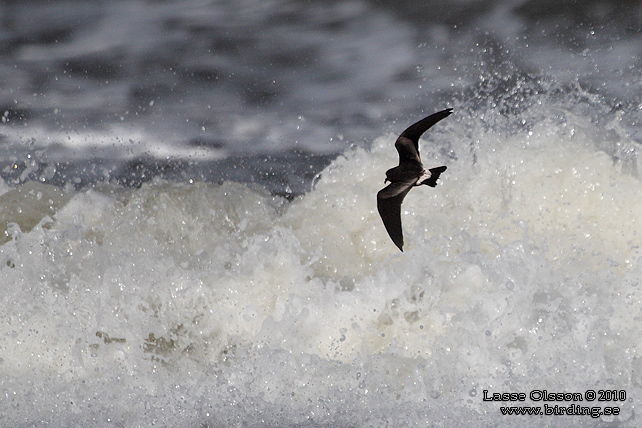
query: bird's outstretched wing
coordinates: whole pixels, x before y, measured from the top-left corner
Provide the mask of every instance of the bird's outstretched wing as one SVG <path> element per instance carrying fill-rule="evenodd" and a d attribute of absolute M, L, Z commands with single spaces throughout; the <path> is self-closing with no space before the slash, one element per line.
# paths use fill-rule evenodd
<path fill-rule="evenodd" d="M 412 141 L 404 137 L 399 137 L 395 143 L 395 147 L 399 154 L 399 164 L 405 168 L 416 169 L 423 170 L 420 156 L 418 150 L 415 145 Z"/>
<path fill-rule="evenodd" d="M 428 129 L 441 120 L 449 116 L 452 112 L 452 108 L 449 108 L 433 114 L 415 123 L 407 128 L 399 137 L 397 141 L 398 142 L 403 139 L 410 140 L 414 145 L 415 150 L 417 153 L 417 157 L 419 157 L 419 152 L 418 143 L 419 139 Z M 401 152 L 395 143 L 395 145 L 400 153 L 400 159 L 401 157 Z"/>
<path fill-rule="evenodd" d="M 390 237 L 397 247 L 403 252 L 403 236 L 401 220 L 401 207 L 403 200 L 418 178 L 414 177 L 403 181 L 392 183 L 377 193 L 377 207 L 386 229 Z"/>

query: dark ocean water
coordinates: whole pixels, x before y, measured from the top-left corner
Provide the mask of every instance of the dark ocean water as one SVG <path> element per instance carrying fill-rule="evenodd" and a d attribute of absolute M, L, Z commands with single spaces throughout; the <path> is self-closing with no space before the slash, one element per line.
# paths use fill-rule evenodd
<path fill-rule="evenodd" d="M 253 180 L 283 191 L 288 184 L 299 192 L 331 159 L 353 145 L 366 146 L 377 136 L 396 131 L 412 119 L 447 105 L 477 105 L 502 96 L 519 84 L 535 89 L 532 82 L 540 80 L 580 87 L 598 96 L 621 113 L 638 140 L 640 42 L 640 1 L 458 1 L 451 4 L 439 2 L 293 1 L 193 1 L 10 1 L 0 5 L 0 89 L 2 178 L 12 183 L 38 179 L 59 184 L 109 180 L 137 184 L 158 175 L 173 180 Z M 276 179 L 285 164 L 296 165 L 296 172 Z M 238 164 L 251 164 L 240 173 L 233 167 Z"/>
<path fill-rule="evenodd" d="M 642 288 L 642 206 L 640 146 L 642 135 L 642 1 L 255 1 L 19 1 L 0 2 L 0 426 L 362 427 L 637 426 L 642 396 Z M 428 132 L 419 145 L 426 166 L 448 165 L 437 188 L 413 190 L 403 205 L 404 253 L 399 253 L 387 236 L 374 205 L 386 171 L 398 162 L 393 139 L 411 122 L 449 106 L 455 112 Z M 618 416 L 502 416 L 502 404 L 483 401 L 483 391 L 525 393 L 524 406 L 616 407 Z M 563 392 L 616 391 L 618 400 L 557 402 L 532 400 L 531 391 Z"/>

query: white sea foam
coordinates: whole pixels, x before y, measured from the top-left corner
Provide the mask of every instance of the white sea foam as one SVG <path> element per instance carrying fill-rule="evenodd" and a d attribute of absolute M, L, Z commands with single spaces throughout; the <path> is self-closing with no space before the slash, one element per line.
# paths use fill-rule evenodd
<path fill-rule="evenodd" d="M 560 418 L 501 416 L 499 404 L 482 401 L 482 390 L 497 392 L 627 390 L 626 402 L 576 404 L 620 407 L 619 417 L 563 417 L 562 423 L 588 427 L 605 422 L 632 426 L 641 391 L 639 349 L 641 307 L 639 245 L 642 229 L 639 180 L 635 168 L 636 145 L 616 131 L 617 118 L 605 125 L 553 102 L 505 118 L 520 125 L 512 130 L 480 125 L 484 116 L 461 109 L 430 131 L 420 147 L 426 166 L 448 165 L 438 187 L 413 189 L 402 206 L 406 251 L 399 253 L 386 234 L 375 208 L 375 194 L 383 185 L 384 171 L 397 162 L 393 134 L 376 139 L 371 149 L 354 149 L 336 160 L 322 174 L 311 191 L 290 203 L 243 184 L 180 184 L 154 182 L 136 190 L 105 186 L 77 192 L 35 183 L 13 190 L 2 184 L 2 218 L 10 222 L 0 253 L 0 382 L 3 410 L 0 421 L 5 426 L 149 426 L 153 423 L 174 426 L 452 426 L 454 417 L 464 426 L 559 426 Z"/>

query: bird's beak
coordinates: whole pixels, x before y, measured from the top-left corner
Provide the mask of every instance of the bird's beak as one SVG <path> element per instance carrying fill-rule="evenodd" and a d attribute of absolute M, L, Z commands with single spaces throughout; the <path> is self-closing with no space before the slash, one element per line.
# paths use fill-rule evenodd
<path fill-rule="evenodd" d="M 385 184 L 389 181 L 387 177 L 386 177 L 384 181 L 384 185 Z"/>

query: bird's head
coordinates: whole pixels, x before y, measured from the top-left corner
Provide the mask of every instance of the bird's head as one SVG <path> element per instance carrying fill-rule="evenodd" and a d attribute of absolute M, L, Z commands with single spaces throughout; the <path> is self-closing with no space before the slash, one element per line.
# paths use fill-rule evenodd
<path fill-rule="evenodd" d="M 392 169 L 387 170 L 385 174 L 386 176 L 384 182 L 384 184 L 390 182 L 392 182 L 391 178 L 390 178 L 393 173 L 395 168 L 390 168 Z"/>

